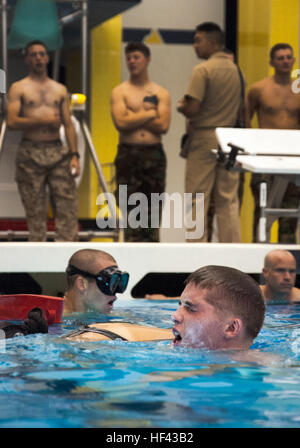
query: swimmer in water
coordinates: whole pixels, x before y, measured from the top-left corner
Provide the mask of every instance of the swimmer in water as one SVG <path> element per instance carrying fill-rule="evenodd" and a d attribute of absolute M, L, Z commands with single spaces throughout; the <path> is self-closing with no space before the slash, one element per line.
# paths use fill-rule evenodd
<path fill-rule="evenodd" d="M 265 256 L 264 265 L 262 272 L 265 282 L 265 284 L 261 286 L 262 293 L 267 301 L 273 301 L 280 300 L 278 301 L 299 302 L 300 300 L 300 289 L 295 287 L 296 277 L 296 261 L 292 253 L 286 250 L 277 249 L 270 252 Z"/>
<path fill-rule="evenodd" d="M 271 301 L 275 301 L 300 302 L 300 288 L 295 287 L 296 277 L 296 259 L 290 251 L 279 249 L 275 249 L 266 254 L 264 261 L 264 266 L 262 272 L 265 284 L 260 286 L 263 295 L 267 303 Z M 179 300 L 181 296 L 167 296 L 163 294 L 146 294 L 144 298 L 154 300 Z"/>
<path fill-rule="evenodd" d="M 159 340 L 172 340 L 174 336 L 171 329 L 162 329 L 160 328 L 134 324 L 125 322 L 110 322 L 106 323 L 94 323 L 90 325 L 83 325 L 78 329 L 62 337 L 65 338 L 75 340 L 93 341 L 112 340 L 120 339 L 118 340 L 133 342 L 143 342 Z"/>
<path fill-rule="evenodd" d="M 174 326 L 173 331 L 175 336 L 174 345 L 179 346 L 197 347 L 215 350 L 245 350 L 249 349 L 260 330 L 263 324 L 265 312 L 265 303 L 259 285 L 248 275 L 236 269 L 222 266 L 206 266 L 195 271 L 187 278 L 185 288 L 180 297 L 180 306 L 173 315 Z"/>
<path fill-rule="evenodd" d="M 65 295 L 64 310 L 64 314 L 76 312 L 85 312 L 89 310 L 93 310 L 102 313 L 108 313 L 113 309 L 113 305 L 117 298 L 116 294 L 124 292 L 127 286 L 129 274 L 125 272 L 121 272 L 118 268 L 116 260 L 109 254 L 101 250 L 89 249 L 83 249 L 74 253 L 69 260 L 67 270 L 66 268 L 68 286 Z"/>
<path fill-rule="evenodd" d="M 207 266 L 197 270 L 188 277 L 185 288 L 181 296 L 181 305 L 173 315 L 174 326 L 172 330 L 156 328 L 117 322 L 93 324 L 64 336 L 69 339 L 86 340 L 124 339 L 128 341 L 163 340 L 173 340 L 174 346 L 194 347 L 215 350 L 248 350 L 262 327 L 265 313 L 265 303 L 260 289 L 256 282 L 249 276 L 236 269 L 220 266 Z M 101 330 L 97 333 L 97 328 Z"/>

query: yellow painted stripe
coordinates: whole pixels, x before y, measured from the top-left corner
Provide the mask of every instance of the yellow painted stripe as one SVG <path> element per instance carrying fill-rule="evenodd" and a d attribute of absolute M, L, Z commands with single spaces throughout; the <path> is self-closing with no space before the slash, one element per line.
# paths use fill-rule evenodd
<path fill-rule="evenodd" d="M 239 0 L 238 31 L 238 60 L 247 81 L 247 87 L 268 75 L 269 30 L 270 26 L 270 0 Z M 252 234 L 254 210 L 254 201 L 250 187 L 251 173 L 246 173 L 245 178 L 243 202 L 241 212 L 241 224 L 242 242 L 247 243 L 252 242 Z M 252 125 L 257 127 L 257 122 L 253 121 Z"/>
<path fill-rule="evenodd" d="M 269 64 L 269 56 L 270 48 L 275 44 L 281 42 L 286 42 L 293 46 L 296 59 L 295 67 L 298 67 L 297 62 L 299 47 L 299 38 L 298 34 L 299 22 L 299 0 L 288 0 L 283 2 L 282 0 L 239 0 L 238 29 L 238 49 L 239 63 L 246 77 L 248 87 L 259 80 L 269 75 L 273 72 Z M 246 173 L 243 203 L 241 214 L 242 242 L 248 243 L 252 241 L 252 229 L 253 223 L 254 203 L 249 184 L 250 180 L 250 174 Z M 272 227 L 271 234 L 271 242 L 278 242 L 278 222 L 275 222 Z M 257 127 L 257 119 L 252 121 L 252 126 Z"/>
<path fill-rule="evenodd" d="M 94 144 L 108 184 L 111 182 L 111 171 L 109 167 L 104 167 L 103 164 L 113 164 L 117 152 L 118 134 L 112 122 L 110 111 L 110 94 L 112 89 L 121 82 L 121 62 L 122 40 L 122 24 L 121 15 L 119 15 L 93 29 L 91 35 L 91 119 L 91 131 Z M 98 210 L 96 203 L 96 199 L 101 190 L 99 186 L 97 174 L 93 166 L 90 166 L 90 198 L 89 217 L 96 217 Z"/>

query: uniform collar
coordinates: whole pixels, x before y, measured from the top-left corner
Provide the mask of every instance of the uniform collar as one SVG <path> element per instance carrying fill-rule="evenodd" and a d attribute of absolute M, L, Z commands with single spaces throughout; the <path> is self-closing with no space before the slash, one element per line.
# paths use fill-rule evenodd
<path fill-rule="evenodd" d="M 225 54 L 224 52 L 220 50 L 221 51 L 218 51 L 212 54 L 209 58 L 209 59 L 216 58 L 227 58 L 226 52 Z"/>

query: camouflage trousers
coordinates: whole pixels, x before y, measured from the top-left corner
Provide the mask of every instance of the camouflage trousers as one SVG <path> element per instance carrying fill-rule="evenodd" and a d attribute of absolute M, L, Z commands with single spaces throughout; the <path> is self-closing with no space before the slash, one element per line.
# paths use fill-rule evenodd
<path fill-rule="evenodd" d="M 29 234 L 29 241 L 45 241 L 47 229 L 48 203 L 49 198 L 52 208 L 56 226 L 55 241 L 76 241 L 78 229 L 77 210 L 77 194 L 75 181 L 70 172 L 70 158 L 68 148 L 63 146 L 59 140 L 48 142 L 35 142 L 23 139 L 19 147 L 16 159 L 16 180 L 23 205 L 25 210 Z"/>
<path fill-rule="evenodd" d="M 166 166 L 166 158 L 165 153 L 161 144 L 148 145 L 126 144 L 123 143 L 118 145 L 118 152 L 115 160 L 117 185 L 127 185 L 127 191 L 128 197 L 134 193 L 140 192 L 146 195 L 148 202 L 148 228 L 142 228 L 140 227 L 136 229 L 128 227 L 124 229 L 125 241 L 136 242 L 159 242 L 159 228 L 151 228 L 151 193 L 157 193 L 162 194 L 165 190 Z M 159 223 L 161 220 L 162 206 L 160 206 L 159 213 Z M 128 214 L 135 207 L 128 205 Z M 116 198 L 118 202 L 118 193 L 116 190 Z"/>
<path fill-rule="evenodd" d="M 260 214 L 260 206 L 259 202 L 260 194 L 260 183 L 264 181 L 267 182 L 268 188 L 271 186 L 275 176 L 274 175 L 258 174 L 252 174 L 251 181 L 251 189 L 254 199 L 255 204 L 253 230 L 253 242 L 257 242 L 257 236 Z M 295 244 L 296 242 L 297 218 L 280 217 L 278 221 L 279 225 L 278 234 L 278 242 L 281 243 Z M 298 208 L 300 197 L 300 187 L 291 182 L 289 182 L 280 207 L 283 208 Z"/>

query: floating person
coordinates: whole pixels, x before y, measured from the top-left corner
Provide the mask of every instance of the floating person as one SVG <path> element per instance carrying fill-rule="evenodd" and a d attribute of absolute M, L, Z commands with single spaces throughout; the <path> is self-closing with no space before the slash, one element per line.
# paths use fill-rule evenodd
<path fill-rule="evenodd" d="M 173 339 L 174 346 L 179 346 L 210 349 L 215 350 L 248 350 L 259 333 L 264 321 L 265 311 L 265 304 L 260 287 L 250 276 L 236 269 L 222 266 L 206 266 L 195 271 L 187 278 L 185 288 L 180 298 L 181 304 L 173 316 L 174 325 L 172 329 L 164 329 L 117 322 L 111 322 L 98 324 L 94 323 L 65 335 L 64 338 L 79 340 L 101 340 L 118 339 L 132 341 L 159 340 L 168 340 Z"/>
<path fill-rule="evenodd" d="M 120 339 L 124 341 L 138 341 L 142 342 L 158 340 L 172 340 L 174 337 L 173 333 L 171 329 L 164 329 L 142 325 L 138 325 L 125 322 L 110 322 L 106 323 L 94 323 L 90 325 L 83 325 L 79 328 L 64 336 L 64 338 L 75 340 L 97 341 L 106 340 L 113 340 Z"/>

